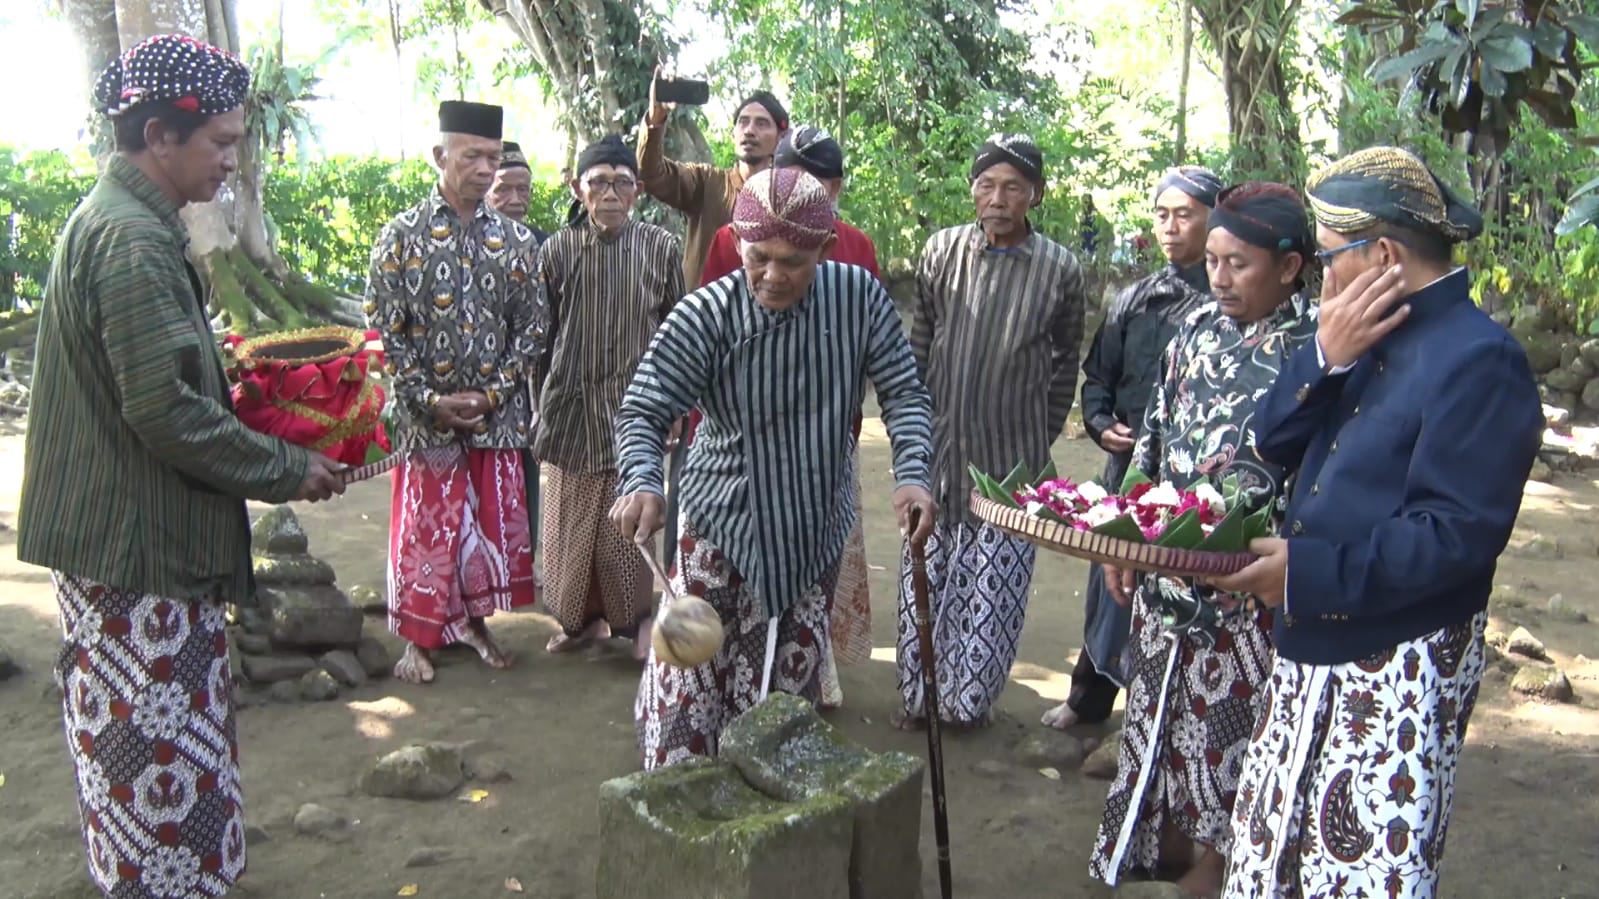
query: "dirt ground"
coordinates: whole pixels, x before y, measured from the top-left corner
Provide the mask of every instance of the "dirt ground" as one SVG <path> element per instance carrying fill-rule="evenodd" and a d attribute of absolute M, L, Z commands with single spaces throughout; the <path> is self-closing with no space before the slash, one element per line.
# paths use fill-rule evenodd
<path fill-rule="evenodd" d="M 253 706 L 238 716 L 248 821 L 266 832 L 249 846 L 249 872 L 237 895 L 260 897 L 389 897 L 414 883 L 417 896 L 458 898 L 507 896 L 506 878 L 515 877 L 531 897 L 591 897 L 596 864 L 626 864 L 625 853 L 598 846 L 596 790 L 601 781 L 636 770 L 637 752 L 631 716 L 639 669 L 619 648 L 552 657 L 541 648 L 557 627 L 545 614 L 497 616 L 494 627 L 518 658 L 509 672 L 493 672 L 465 655 L 447 655 L 434 685 L 416 688 L 385 679 L 321 704 Z M 1577 656 L 1599 658 L 1598 556 L 1599 480 L 1563 473 L 1553 485 L 1531 484 L 1511 552 L 1502 560 L 1492 613 L 1497 627 L 1529 626 L 1573 678 L 1578 703 L 1551 707 L 1517 701 L 1502 671 L 1485 681 L 1462 766 L 1441 896 L 1530 898 L 1599 897 L 1599 665 Z M 945 735 L 956 896 L 967 897 L 1109 896 L 1085 871 L 1107 784 L 1069 771 L 1058 782 L 1017 761 L 1013 746 L 1067 690 L 1069 665 L 1081 640 L 1084 563 L 1043 552 L 1037 569 L 1018 663 L 995 726 L 982 732 Z M 0 688 L 0 897 L 90 897 L 58 704 L 47 673 L 59 636 L 47 572 L 16 563 L 14 526 L 22 457 L 21 434 L 13 424 L 0 441 L 0 637 L 25 670 Z M 849 736 L 870 748 L 924 752 L 924 736 L 894 732 L 886 722 L 897 703 L 893 654 L 897 532 L 890 513 L 887 442 L 879 421 L 869 418 L 862 444 L 876 646 L 872 662 L 842 670 L 846 707 L 827 716 Z M 363 797 L 353 787 L 360 771 L 378 754 L 415 740 L 488 741 L 513 779 L 489 785 L 485 801 L 416 803 Z M 340 502 L 298 509 L 315 553 L 335 565 L 341 585 L 380 584 L 387 522 L 387 480 L 361 484 Z M 297 836 L 289 822 L 306 801 L 325 805 L 353 821 L 347 842 Z M 1060 440 L 1055 453 L 1061 471 L 1084 478 L 1099 469 L 1100 453 L 1084 438 Z M 925 891 L 937 896 L 929 802 L 922 828 Z M 445 847 L 455 859 L 432 867 L 406 868 L 404 862 L 419 847 Z M 1098 737 L 1118 724 L 1119 710 L 1109 727 L 1082 728 L 1082 737 Z M 368 633 L 382 633 L 381 622 L 368 618 Z"/>

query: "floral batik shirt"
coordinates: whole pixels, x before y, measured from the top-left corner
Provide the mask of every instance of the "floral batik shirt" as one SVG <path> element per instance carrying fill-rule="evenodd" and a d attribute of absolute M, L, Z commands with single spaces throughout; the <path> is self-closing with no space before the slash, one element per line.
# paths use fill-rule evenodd
<path fill-rule="evenodd" d="M 1237 474 L 1240 489 L 1253 509 L 1271 503 L 1278 518 L 1285 504 L 1285 470 L 1260 458 L 1254 446 L 1253 421 L 1258 401 L 1272 385 L 1291 354 L 1314 337 L 1317 325 L 1315 310 L 1303 294 L 1291 298 L 1266 317 L 1245 325 L 1222 313 L 1213 300 L 1192 311 L 1164 353 L 1163 376 L 1151 392 L 1133 463 L 1151 479 L 1185 489 L 1203 478 L 1219 488 L 1223 479 Z M 1192 620 L 1182 610 L 1201 595 L 1180 581 L 1159 577 L 1162 599 L 1179 620 Z M 1202 621 L 1213 626 L 1216 617 L 1205 615 Z M 1197 588 L 1207 596 L 1209 588 Z"/>
<path fill-rule="evenodd" d="M 384 228 L 374 247 L 365 307 L 370 327 L 381 331 L 396 416 L 390 428 L 398 451 L 446 445 L 460 440 L 473 449 L 526 448 L 533 437 L 529 376 L 543 347 L 545 315 L 537 280 L 538 241 L 535 232 L 479 203 L 470 221 L 463 222 L 436 186 L 422 203 L 400 214 Z M 433 411 L 439 397 L 462 391 L 479 391 L 488 397 L 492 408 L 474 433 L 465 436 L 434 426 Z"/>

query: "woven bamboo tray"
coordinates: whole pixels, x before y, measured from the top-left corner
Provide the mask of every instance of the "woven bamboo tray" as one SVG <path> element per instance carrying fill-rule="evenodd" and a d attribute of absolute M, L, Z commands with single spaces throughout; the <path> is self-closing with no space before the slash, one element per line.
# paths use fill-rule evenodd
<path fill-rule="evenodd" d="M 973 491 L 969 507 L 979 518 L 1001 530 L 1045 548 L 1078 558 L 1122 568 L 1150 571 L 1176 576 L 1220 576 L 1237 572 L 1258 558 L 1250 552 L 1219 553 L 1141 544 L 1076 529 L 1030 515 L 1024 511 L 999 504 Z"/>

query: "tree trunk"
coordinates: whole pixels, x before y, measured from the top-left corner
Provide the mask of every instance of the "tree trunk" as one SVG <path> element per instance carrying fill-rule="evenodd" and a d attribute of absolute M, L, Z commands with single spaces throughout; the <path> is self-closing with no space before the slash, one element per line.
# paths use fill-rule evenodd
<path fill-rule="evenodd" d="M 1194 0 L 1203 27 L 1222 64 L 1222 75 L 1227 101 L 1235 178 L 1251 176 L 1296 183 L 1303 179 L 1304 157 L 1281 47 L 1291 41 L 1293 22 L 1300 0 L 1206 0 Z"/>
<path fill-rule="evenodd" d="M 645 33 L 635 5 L 621 0 L 477 0 L 528 47 L 536 64 L 549 76 L 564 122 L 584 145 L 611 133 L 627 133 L 644 115 L 651 71 L 667 56 L 668 49 L 657 36 Z M 674 116 L 668 131 L 667 149 L 675 158 L 709 161 L 711 151 L 697 125 L 686 116 Z"/>
<path fill-rule="evenodd" d="M 241 332 L 303 326 L 320 319 L 359 327 L 365 321 L 357 301 L 311 285 L 291 271 L 267 236 L 261 188 L 260 135 L 250 134 L 241 144 L 238 170 L 214 202 L 187 205 L 181 213 L 190 237 L 189 251 L 208 284 L 208 307 L 226 329 Z M 79 38 L 91 81 L 106 63 L 153 34 L 184 33 L 240 56 L 234 0 L 64 0 L 64 12 Z"/>
<path fill-rule="evenodd" d="M 1183 0 L 1180 14 L 1181 44 L 1182 45 L 1178 95 L 1174 164 L 1181 165 L 1186 161 L 1188 94 L 1192 49 L 1193 30 L 1192 21 L 1192 0 Z"/>

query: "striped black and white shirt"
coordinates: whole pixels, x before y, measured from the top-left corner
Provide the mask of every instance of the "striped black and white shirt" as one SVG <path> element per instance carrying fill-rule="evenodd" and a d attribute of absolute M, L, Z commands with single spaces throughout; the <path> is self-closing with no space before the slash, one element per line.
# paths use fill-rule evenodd
<path fill-rule="evenodd" d="M 621 493 L 662 492 L 662 455 L 670 425 L 696 405 L 704 414 L 682 475 L 681 510 L 760 593 L 769 615 L 778 615 L 836 564 L 853 521 L 851 468 L 852 422 L 861 407 L 868 379 L 874 386 L 891 443 L 896 483 L 928 487 L 932 450 L 931 404 L 891 299 L 866 269 L 825 261 L 806 297 L 792 309 L 774 313 L 756 302 L 742 269 L 684 297 L 659 329 L 624 398 L 616 421 Z"/>
<path fill-rule="evenodd" d="M 633 220 L 614 234 L 606 234 L 590 222 L 557 232 L 540 248 L 539 279 L 549 317 L 545 356 L 540 365 L 539 423 L 534 447 L 536 458 L 573 473 L 592 474 L 615 470 L 614 421 L 621 399 L 657 327 L 683 294 L 681 246 L 677 238 L 660 227 Z"/>
<path fill-rule="evenodd" d="M 1014 249 L 991 249 L 980 226 L 971 224 L 938 231 L 926 244 L 917 271 L 917 304 L 910 338 L 917 362 L 933 397 L 936 441 L 934 494 L 945 522 L 972 521 L 968 498 L 972 488 L 968 465 L 1002 479 L 1020 462 L 1036 473 L 1049 462 L 1051 445 L 1063 429 L 1075 397 L 1084 313 L 1084 274 L 1072 252 L 1034 231 Z"/>

